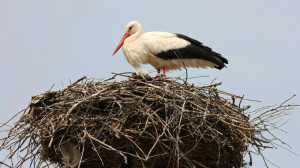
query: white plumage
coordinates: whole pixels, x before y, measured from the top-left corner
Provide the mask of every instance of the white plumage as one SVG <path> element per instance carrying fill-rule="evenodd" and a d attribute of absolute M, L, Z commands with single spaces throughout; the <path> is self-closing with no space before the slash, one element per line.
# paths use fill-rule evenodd
<path fill-rule="evenodd" d="M 224 63 L 227 63 L 227 60 L 217 53 L 213 52 L 210 48 L 195 40 L 183 35 L 165 32 L 152 32 L 142 33 L 142 25 L 136 21 L 131 21 L 126 27 L 126 32 L 123 37 L 118 46 L 114 52 L 113 55 L 123 46 L 123 52 L 126 57 L 127 61 L 135 68 L 140 68 L 142 64 L 150 64 L 160 72 L 160 69 L 169 70 L 181 69 L 185 66 L 187 67 L 202 68 L 206 68 L 208 67 L 221 69 L 225 66 Z"/>

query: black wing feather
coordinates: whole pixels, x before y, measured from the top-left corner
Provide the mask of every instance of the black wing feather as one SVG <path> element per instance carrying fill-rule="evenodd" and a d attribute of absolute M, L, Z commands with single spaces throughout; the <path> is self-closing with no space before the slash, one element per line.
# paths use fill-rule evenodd
<path fill-rule="evenodd" d="M 175 49 L 162 52 L 157 54 L 157 56 L 163 59 L 189 59 L 201 59 L 205 60 L 210 61 L 218 65 L 217 69 L 221 69 L 226 65 L 224 64 L 228 64 L 228 60 L 225 58 L 221 56 L 221 54 L 215 52 L 210 48 L 204 45 L 200 42 L 187 36 L 180 34 L 176 34 L 178 38 L 180 38 L 189 41 L 191 44 L 183 48 Z"/>

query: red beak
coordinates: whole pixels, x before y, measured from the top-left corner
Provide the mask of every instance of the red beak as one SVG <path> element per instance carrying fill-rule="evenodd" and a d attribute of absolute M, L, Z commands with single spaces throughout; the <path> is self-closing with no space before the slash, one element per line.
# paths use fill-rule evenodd
<path fill-rule="evenodd" d="M 129 33 L 125 33 L 118 45 L 113 54 L 113 55 L 121 48 L 124 43 L 125 39 L 129 37 L 131 35 Z"/>

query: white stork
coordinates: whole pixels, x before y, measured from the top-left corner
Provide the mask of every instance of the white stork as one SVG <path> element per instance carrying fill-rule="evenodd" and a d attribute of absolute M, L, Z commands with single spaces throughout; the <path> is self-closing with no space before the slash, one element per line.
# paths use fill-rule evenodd
<path fill-rule="evenodd" d="M 216 68 L 221 70 L 228 62 L 226 58 L 222 57 L 220 54 L 213 51 L 208 47 L 204 45 L 200 42 L 184 35 L 166 32 L 152 32 L 142 33 L 142 25 L 136 21 L 131 21 L 126 27 L 126 31 L 123 37 L 114 52 L 113 55 L 123 46 L 123 52 L 125 55 L 128 62 L 135 68 L 140 68 L 142 64 L 149 64 L 158 70 L 156 76 L 160 76 L 160 70 L 163 69 L 163 74 L 165 77 L 165 71 L 180 69 L 184 67 L 205 68 L 209 67 L 212 68 Z"/>

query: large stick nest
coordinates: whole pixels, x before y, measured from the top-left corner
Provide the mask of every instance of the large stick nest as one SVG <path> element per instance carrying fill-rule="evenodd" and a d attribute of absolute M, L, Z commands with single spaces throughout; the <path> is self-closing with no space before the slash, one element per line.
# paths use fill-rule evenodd
<path fill-rule="evenodd" d="M 184 84 L 168 79 L 158 81 L 142 78 L 132 77 L 127 80 L 110 82 L 115 77 L 105 80 L 96 81 L 86 78 L 82 78 L 64 89 L 56 91 L 49 91 L 33 97 L 28 108 L 23 111 L 20 119 L 10 131 L 8 137 L 2 141 L 1 149 L 10 149 L 9 158 L 20 152 L 24 155 L 14 167 L 21 167 L 26 160 L 30 160 L 30 166 L 39 167 L 44 164 L 53 164 L 60 167 L 69 163 L 82 167 L 96 168 L 101 167 L 154 167 L 158 168 L 173 167 L 218 167 L 223 168 L 242 167 L 246 164 L 244 157 L 247 153 L 251 157 L 248 146 L 254 146 L 258 152 L 272 142 L 262 136 L 262 131 L 268 131 L 265 121 L 282 116 L 289 106 L 282 104 L 274 109 L 268 110 L 251 120 L 245 113 L 246 108 L 242 108 L 231 100 L 220 97 L 221 91 L 217 89 L 215 84 L 199 87 L 192 85 Z M 77 156 L 77 161 L 73 158 Z"/>

